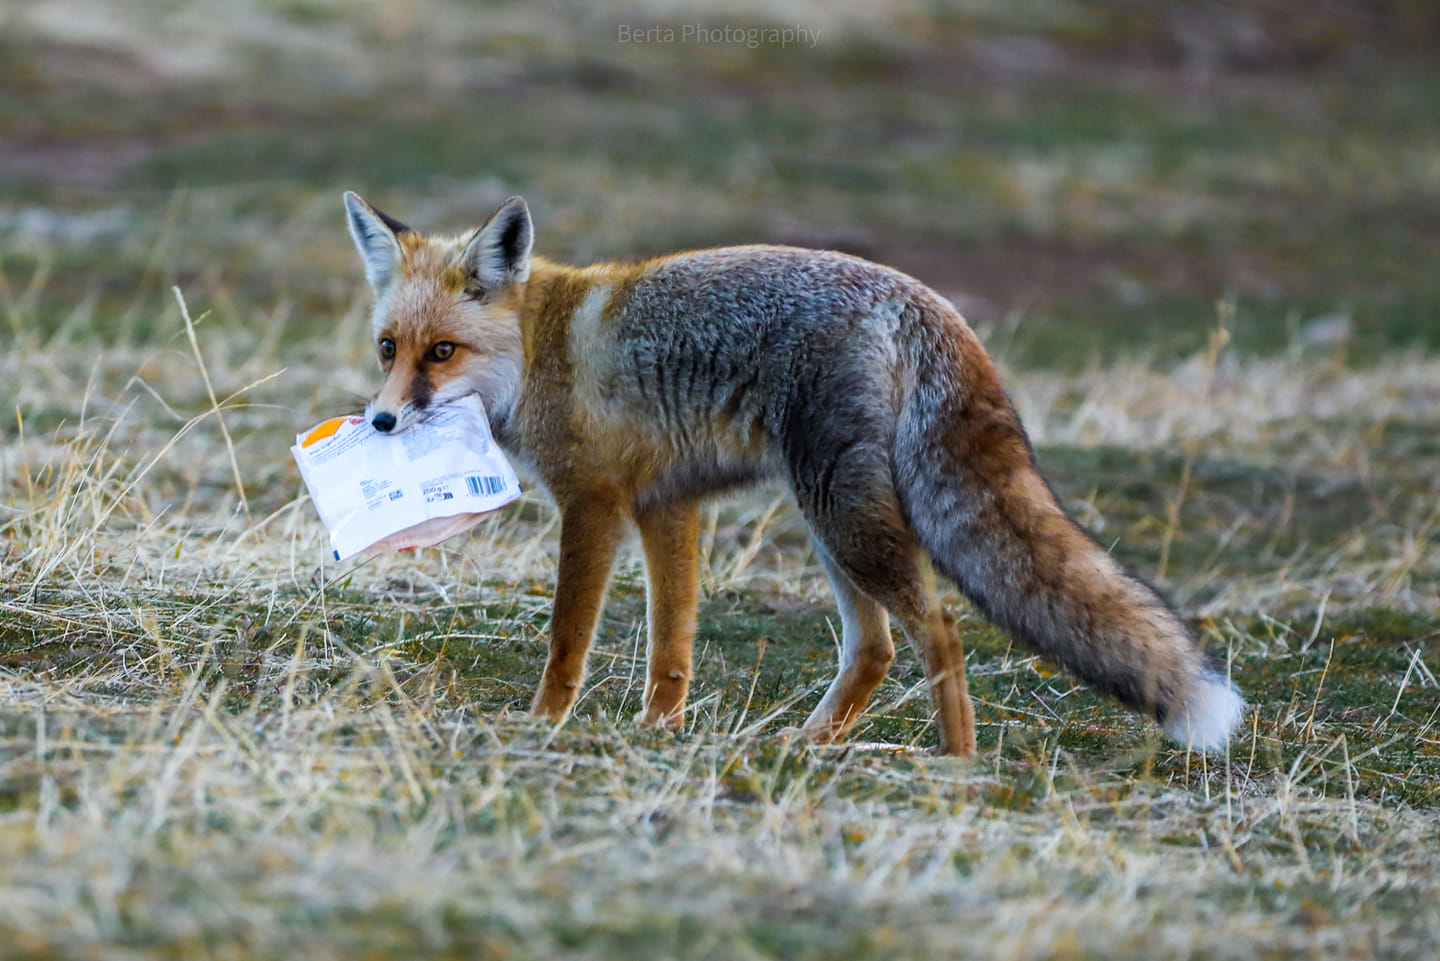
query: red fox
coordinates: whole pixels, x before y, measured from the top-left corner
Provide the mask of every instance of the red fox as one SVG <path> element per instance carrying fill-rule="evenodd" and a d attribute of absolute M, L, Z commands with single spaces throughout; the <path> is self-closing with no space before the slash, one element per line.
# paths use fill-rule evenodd
<path fill-rule="evenodd" d="M 803 728 L 816 742 L 838 739 L 853 726 L 892 662 L 891 615 L 923 654 L 943 753 L 973 754 L 976 741 L 961 635 L 938 599 L 932 564 L 989 618 L 1040 654 L 1158 722 L 1174 740 L 1203 750 L 1222 750 L 1245 709 L 1238 691 L 1207 661 L 1185 624 L 1153 589 L 1127 572 L 1069 518 L 1037 468 L 1030 442 L 978 337 L 948 301 L 902 272 L 841 253 L 776 246 L 713 248 L 638 262 L 569 267 L 532 255 L 533 223 L 522 198 L 509 198 L 482 227 L 456 237 L 425 237 L 347 192 L 348 224 L 374 295 L 373 333 L 385 379 L 365 414 L 379 431 L 404 431 L 436 403 L 478 394 L 501 448 L 535 469 L 561 510 L 560 555 L 548 658 L 531 713 L 560 722 L 575 702 L 616 553 L 629 520 L 639 531 L 648 578 L 648 666 L 641 724 L 672 727 L 681 720 L 689 686 L 698 597 L 698 506 L 702 497 L 775 476 L 787 479 L 836 596 L 842 628 L 839 672 Z"/>

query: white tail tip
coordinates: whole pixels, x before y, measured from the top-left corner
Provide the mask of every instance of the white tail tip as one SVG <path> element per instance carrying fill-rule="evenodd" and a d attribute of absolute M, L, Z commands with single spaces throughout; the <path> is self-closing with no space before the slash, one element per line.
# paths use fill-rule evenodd
<path fill-rule="evenodd" d="M 1226 679 L 1207 670 L 1198 677 L 1177 709 L 1166 720 L 1162 727 L 1167 736 L 1179 744 L 1193 749 L 1209 752 L 1222 751 L 1242 718 L 1246 705 L 1237 689 Z"/>

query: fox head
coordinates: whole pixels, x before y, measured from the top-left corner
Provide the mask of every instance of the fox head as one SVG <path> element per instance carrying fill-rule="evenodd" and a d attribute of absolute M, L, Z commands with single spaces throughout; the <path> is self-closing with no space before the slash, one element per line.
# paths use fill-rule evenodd
<path fill-rule="evenodd" d="M 374 295 L 372 334 L 385 381 L 366 408 L 366 417 L 380 432 L 400 432 L 424 417 L 429 406 L 476 393 L 492 417 L 504 416 L 514 402 L 523 361 L 518 311 L 530 270 L 533 228 L 526 203 L 519 196 L 508 199 L 482 227 L 455 237 L 425 237 L 378 210 L 352 191 L 344 194 L 349 229 L 362 258 L 367 279 Z"/>

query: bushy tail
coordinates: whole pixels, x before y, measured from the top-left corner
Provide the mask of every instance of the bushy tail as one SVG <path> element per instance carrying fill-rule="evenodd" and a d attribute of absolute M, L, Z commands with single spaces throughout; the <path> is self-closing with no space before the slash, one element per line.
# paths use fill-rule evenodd
<path fill-rule="evenodd" d="M 1236 689 L 1208 663 L 1191 633 L 1156 591 L 1120 566 L 1065 514 L 1036 466 L 1029 442 L 990 362 L 966 328 L 974 346 L 962 344 L 958 355 L 929 358 L 930 371 L 906 402 L 899 423 L 894 462 L 896 485 L 911 525 L 938 570 L 956 584 L 988 618 L 1036 651 L 1136 710 L 1151 714 L 1173 740 L 1204 750 L 1222 750 L 1243 714 L 1244 703 Z"/>

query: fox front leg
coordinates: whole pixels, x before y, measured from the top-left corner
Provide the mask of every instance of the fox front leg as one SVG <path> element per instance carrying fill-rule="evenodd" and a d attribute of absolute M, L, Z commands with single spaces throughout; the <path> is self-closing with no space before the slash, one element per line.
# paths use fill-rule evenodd
<path fill-rule="evenodd" d="M 698 588 L 698 546 L 699 512 L 695 501 L 636 511 L 636 520 L 645 554 L 647 573 L 649 630 L 647 681 L 640 724 L 673 729 L 681 723 L 691 675 L 692 644 L 697 622 Z"/>
<path fill-rule="evenodd" d="M 562 508 L 559 569 L 551 623 L 550 652 L 541 682 L 532 704 L 531 715 L 557 722 L 564 718 L 576 700 L 583 679 L 586 654 L 593 638 L 623 528 L 624 516 L 617 503 L 591 498 L 575 500 Z"/>

